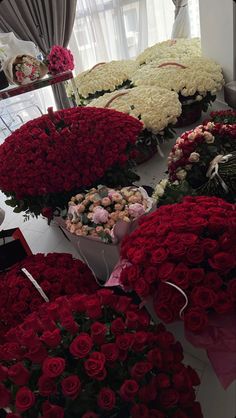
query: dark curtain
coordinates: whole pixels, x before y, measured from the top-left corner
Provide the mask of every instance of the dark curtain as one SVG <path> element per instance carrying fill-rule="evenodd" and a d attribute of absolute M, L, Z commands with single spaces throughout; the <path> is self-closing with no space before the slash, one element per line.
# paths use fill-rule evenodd
<path fill-rule="evenodd" d="M 45 55 L 53 45 L 59 45 L 67 47 L 73 27 L 75 16 L 77 0 L 2 0 L 0 10 L 0 30 L 3 32 L 13 32 L 20 39 L 33 41 Z M 57 107 L 60 108 L 70 107 L 66 94 L 64 86 L 61 84 L 52 87 Z"/>

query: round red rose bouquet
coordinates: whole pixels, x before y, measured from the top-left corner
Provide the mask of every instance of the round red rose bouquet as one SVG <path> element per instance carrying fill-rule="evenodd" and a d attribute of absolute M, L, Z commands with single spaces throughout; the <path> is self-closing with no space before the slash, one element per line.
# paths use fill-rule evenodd
<path fill-rule="evenodd" d="M 126 185 L 138 178 L 130 169 L 130 155 L 139 133 L 142 129 L 142 123 L 133 117 L 113 110 L 94 108 L 86 108 L 78 107 L 54 112 L 50 108 L 48 114 L 28 122 L 19 129 L 12 133 L 0 147 L 0 189 L 11 198 L 5 202 L 14 207 L 16 212 L 25 211 L 36 215 L 47 212 L 47 216 L 53 217 L 53 211 L 58 207 L 62 209 L 66 207 L 70 196 L 97 184 L 104 184 L 113 186 Z"/>
<path fill-rule="evenodd" d="M 48 299 L 51 301 L 62 295 L 71 295 L 79 292 L 86 294 L 90 294 L 96 291 L 98 287 L 94 278 L 88 267 L 79 260 L 73 259 L 70 254 L 60 254 L 55 253 L 46 255 L 40 254 L 30 256 L 19 263 L 1 277 L 0 284 L 0 340 L 4 338 L 5 333 L 12 327 L 21 323 L 28 314 L 36 310 Z M 34 278 L 41 289 L 37 289 L 24 272 L 22 268 L 26 269 L 29 274 Z"/>
<path fill-rule="evenodd" d="M 176 418 L 181 417 L 202 418 L 200 405 L 195 401 L 195 392 L 194 387 L 200 383 L 198 376 L 192 368 L 183 366 L 183 353 L 180 343 L 176 342 L 172 334 L 166 331 L 163 325 L 151 325 L 149 315 L 132 302 L 132 298 L 115 295 L 111 290 L 103 289 L 90 296 L 76 295 L 69 298 L 63 297 L 40 308 L 38 312 L 29 316 L 22 324 L 8 333 L 8 342 L 0 346 L 0 407 L 4 408 L 9 407 L 17 416 L 30 417 L 111 418 L 142 418 Z"/>
<path fill-rule="evenodd" d="M 128 262 L 121 273 L 120 284 L 127 290 L 134 290 L 143 299 L 153 296 L 154 309 L 159 318 L 167 323 L 180 319 L 184 320 L 186 329 L 197 333 L 204 329 L 208 321 L 208 315 L 212 312 L 223 314 L 234 311 L 236 304 L 236 213 L 235 206 L 215 197 L 195 197 L 185 197 L 182 203 L 162 206 L 153 213 L 143 218 L 140 222 L 140 226 L 122 242 L 121 255 Z"/>
<path fill-rule="evenodd" d="M 162 200 L 169 197 L 173 200 L 175 192 L 179 192 L 177 199 L 178 202 L 182 195 L 205 195 L 221 197 L 231 202 L 235 202 L 236 188 L 236 124 L 229 125 L 218 123 L 209 122 L 205 125 L 201 125 L 193 130 L 185 132 L 177 140 L 168 158 L 168 168 L 170 184 Z"/>
<path fill-rule="evenodd" d="M 47 55 L 46 59 L 46 63 L 48 67 L 48 72 L 53 75 L 74 69 L 74 59 L 72 54 L 70 50 L 59 45 L 54 45 L 51 49 L 49 54 Z"/>

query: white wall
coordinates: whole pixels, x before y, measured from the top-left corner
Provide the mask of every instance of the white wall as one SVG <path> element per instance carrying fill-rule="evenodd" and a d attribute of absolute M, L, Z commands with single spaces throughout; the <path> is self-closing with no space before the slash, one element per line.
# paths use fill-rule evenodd
<path fill-rule="evenodd" d="M 211 58 L 218 62 L 222 66 L 226 82 L 231 81 L 236 78 L 236 3 L 232 0 L 199 0 L 200 14 L 201 36 L 203 54 L 210 58 Z"/>

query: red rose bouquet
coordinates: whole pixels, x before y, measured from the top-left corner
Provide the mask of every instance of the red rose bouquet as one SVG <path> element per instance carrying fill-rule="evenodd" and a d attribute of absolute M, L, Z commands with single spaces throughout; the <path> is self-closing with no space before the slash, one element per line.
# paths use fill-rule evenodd
<path fill-rule="evenodd" d="M 48 67 L 48 72 L 53 75 L 74 69 L 74 59 L 72 54 L 70 50 L 62 47 L 59 45 L 54 45 L 51 49 L 49 54 L 47 56 L 45 61 Z"/>
<path fill-rule="evenodd" d="M 12 133 L 0 147 L 0 189 L 11 198 L 5 202 L 14 207 L 16 212 L 24 211 L 38 216 L 41 212 L 52 218 L 54 210 L 58 207 L 61 209 L 65 208 L 71 195 L 96 184 L 117 185 L 126 185 L 138 178 L 130 169 L 129 163 L 130 153 L 136 141 L 137 136 L 142 129 L 142 123 L 133 117 L 113 110 L 93 108 L 79 108 L 64 109 L 54 113 L 50 108 L 48 114 L 28 122 L 19 129 Z"/>
<path fill-rule="evenodd" d="M 230 110 L 216 111 L 210 113 L 210 117 L 204 122 L 204 124 L 209 122 L 210 121 L 216 123 L 229 124 L 231 125 L 236 124 L 236 111 L 232 109 L 228 109 Z"/>
<path fill-rule="evenodd" d="M 78 294 L 68 298 L 59 298 L 53 303 L 46 304 L 35 314 L 31 314 L 22 324 L 8 333 L 8 342 L 0 347 L 0 408 L 10 408 L 13 412 L 6 417 L 29 417 L 112 418 L 146 418 L 184 417 L 199 418 L 203 417 L 200 406 L 195 400 L 195 392 L 194 387 L 200 383 L 198 376 L 192 368 L 182 365 L 183 356 L 181 344 L 175 341 L 173 335 L 165 330 L 163 325 L 153 326 L 147 313 L 132 303 L 132 299 L 125 296 L 116 296 L 112 291 L 103 289 L 90 297 Z"/>
<path fill-rule="evenodd" d="M 165 192 L 161 197 L 160 201 L 168 203 L 181 200 L 183 195 L 205 195 L 221 197 L 231 202 L 235 202 L 236 190 L 236 124 L 229 125 L 218 123 L 209 122 L 205 125 L 201 125 L 193 130 L 185 132 L 177 140 L 168 158 L 169 184 L 166 184 Z"/>
<path fill-rule="evenodd" d="M 2 276 L 0 282 L 0 340 L 3 338 L 5 333 L 12 327 L 21 323 L 28 314 L 38 309 L 41 304 L 48 300 L 52 301 L 61 295 L 71 295 L 79 292 L 86 294 L 90 294 L 96 291 L 98 287 L 91 272 L 86 265 L 79 260 L 74 260 L 70 254 L 59 254 L 55 253 L 46 255 L 40 254 L 29 256 Z M 32 283 L 29 274 L 27 277 L 27 271 L 37 283 Z M 23 272 L 22 269 L 26 269 L 26 274 Z"/>
<path fill-rule="evenodd" d="M 185 197 L 182 203 L 162 206 L 153 213 L 142 218 L 139 227 L 122 242 L 121 255 L 126 262 L 121 273 L 119 281 L 125 290 L 134 290 L 144 300 L 153 295 L 154 310 L 158 317 L 166 323 L 170 323 L 183 318 L 186 329 L 195 332 L 202 332 L 208 323 L 208 315 L 212 312 L 223 314 L 233 312 L 236 307 L 236 213 L 235 206 L 217 198 L 203 197 Z"/>

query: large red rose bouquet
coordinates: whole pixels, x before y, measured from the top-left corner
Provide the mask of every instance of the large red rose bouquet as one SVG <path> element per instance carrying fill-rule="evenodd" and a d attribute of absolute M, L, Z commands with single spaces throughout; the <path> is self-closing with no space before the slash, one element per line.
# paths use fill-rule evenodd
<path fill-rule="evenodd" d="M 236 124 L 236 111 L 232 109 L 228 109 L 228 110 L 215 111 L 210 113 L 210 117 L 204 122 L 204 124 L 209 122 L 210 121 L 215 122 L 213 123 L 231 124 Z"/>
<path fill-rule="evenodd" d="M 74 260 L 70 254 L 59 254 L 55 253 L 46 255 L 40 254 L 30 256 L 14 266 L 11 270 L 2 276 L 0 282 L 0 342 L 3 338 L 5 333 L 12 327 L 21 323 L 28 314 L 34 311 L 48 299 L 51 301 L 62 295 L 71 295 L 79 292 L 86 294 L 90 294 L 96 291 L 98 287 L 91 272 L 86 265 L 79 260 Z M 41 288 L 38 290 L 22 270 L 22 268 L 26 269 Z"/>
<path fill-rule="evenodd" d="M 121 251 L 122 257 L 126 262 L 120 276 L 120 284 L 127 290 L 134 290 L 143 299 L 153 296 L 154 309 L 158 317 L 167 323 L 183 319 L 186 329 L 195 332 L 201 332 L 207 326 L 209 313 L 225 314 L 233 311 L 236 307 L 236 213 L 235 206 L 217 198 L 203 197 L 185 197 L 182 203 L 162 206 L 153 213 L 141 219 L 139 228 L 123 240 Z"/>
<path fill-rule="evenodd" d="M 47 56 L 45 61 L 48 67 L 48 72 L 53 75 L 74 69 L 74 59 L 72 54 L 70 50 L 59 45 L 54 45 Z"/>
<path fill-rule="evenodd" d="M 169 180 L 162 188 L 162 181 L 157 187 L 154 196 L 159 204 L 166 204 L 181 201 L 184 195 L 204 195 L 215 196 L 223 198 L 230 202 L 235 202 L 236 190 L 236 124 L 228 124 L 208 122 L 206 125 L 201 125 L 193 130 L 185 132 L 177 140 L 168 158 L 168 164 Z"/>
<path fill-rule="evenodd" d="M 195 401 L 195 391 L 193 387 L 200 383 L 197 375 L 191 367 L 185 367 L 182 362 L 183 356 L 181 344 L 175 341 L 173 335 L 165 330 L 164 325 L 152 326 L 148 314 L 132 303 L 131 299 L 125 296 L 115 296 L 111 290 L 101 290 L 92 296 L 75 295 L 70 298 L 60 298 L 53 303 L 46 304 L 36 313 L 28 317 L 22 324 L 8 333 L 8 342 L 0 347 L 0 407 L 4 408 L 9 407 L 13 412 L 6 417 L 81 418 L 159 418 L 202 417 L 200 405 Z"/>
<path fill-rule="evenodd" d="M 57 207 L 65 208 L 71 195 L 99 183 L 115 186 L 128 184 L 134 180 L 135 176 L 129 169 L 129 163 L 130 153 L 142 128 L 142 123 L 133 117 L 113 110 L 93 108 L 80 108 L 63 109 L 54 113 L 50 108 L 49 113 L 27 123 L 10 135 L 0 147 L 0 189 L 11 198 L 5 202 L 14 207 L 17 212 L 24 211 L 38 215 L 42 212 L 50 216 Z"/>

